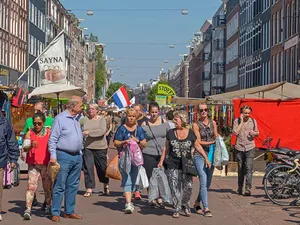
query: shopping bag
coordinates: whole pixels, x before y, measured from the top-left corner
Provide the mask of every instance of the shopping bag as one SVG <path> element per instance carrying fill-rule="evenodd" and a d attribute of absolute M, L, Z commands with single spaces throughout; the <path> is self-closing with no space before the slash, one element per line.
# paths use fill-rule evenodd
<path fill-rule="evenodd" d="M 222 164 L 221 147 L 220 144 L 218 140 L 219 140 L 219 136 L 218 138 L 217 136 L 216 143 L 214 151 L 213 164 L 216 167 L 220 167 Z"/>
<path fill-rule="evenodd" d="M 211 164 L 215 163 L 214 162 L 214 157 L 215 145 L 210 145 L 209 148 L 208 158 Z"/>
<path fill-rule="evenodd" d="M 149 183 L 147 175 L 144 167 L 142 166 L 140 166 L 136 182 L 136 185 L 139 186 L 139 187 L 145 189 L 143 188 L 147 188 L 149 187 Z"/>
<path fill-rule="evenodd" d="M 107 167 L 106 172 L 106 177 L 111 179 L 120 180 L 122 179 L 121 174 L 119 170 L 118 163 L 118 155 L 116 155 L 111 161 Z"/>
<path fill-rule="evenodd" d="M 140 148 L 138 144 L 134 141 L 128 141 L 127 146 L 128 149 L 129 147 L 129 151 L 131 159 L 131 163 L 135 166 L 140 166 L 144 164 L 143 156 Z"/>
<path fill-rule="evenodd" d="M 223 138 L 221 137 L 217 137 L 217 140 L 216 140 L 219 146 L 220 146 L 221 152 L 221 164 L 223 165 L 227 165 L 229 160 L 229 156 L 228 151 Z"/>
<path fill-rule="evenodd" d="M 129 151 L 129 148 L 127 147 L 125 147 L 123 151 L 120 154 L 120 171 L 121 169 L 124 173 L 129 174 L 131 170 L 131 159 Z"/>
<path fill-rule="evenodd" d="M 164 202 L 170 202 L 170 198 L 171 194 L 167 177 L 165 173 L 163 168 L 154 168 L 150 180 L 149 184 L 148 201 L 151 202 L 154 200 L 155 200 L 160 197 L 162 198 Z"/>

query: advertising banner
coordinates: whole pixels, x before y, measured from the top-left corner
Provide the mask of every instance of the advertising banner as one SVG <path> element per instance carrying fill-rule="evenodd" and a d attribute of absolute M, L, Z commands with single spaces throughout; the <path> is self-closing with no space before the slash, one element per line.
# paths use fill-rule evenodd
<path fill-rule="evenodd" d="M 155 100 L 159 105 L 161 107 L 166 105 L 167 97 L 168 96 L 156 95 L 155 98 Z"/>
<path fill-rule="evenodd" d="M 53 41 L 53 43 L 50 48 L 43 53 L 40 57 L 38 61 L 39 69 L 40 69 L 41 79 L 42 85 L 44 85 L 56 83 L 66 83 L 66 66 L 65 49 L 64 36 L 62 33 L 57 39 Z"/>
<path fill-rule="evenodd" d="M 11 121 L 13 128 L 13 129 L 17 134 L 23 131 L 24 128 L 26 123 L 27 118 L 32 117 L 34 113 L 34 108 L 32 104 L 23 104 L 21 108 L 11 107 Z"/>

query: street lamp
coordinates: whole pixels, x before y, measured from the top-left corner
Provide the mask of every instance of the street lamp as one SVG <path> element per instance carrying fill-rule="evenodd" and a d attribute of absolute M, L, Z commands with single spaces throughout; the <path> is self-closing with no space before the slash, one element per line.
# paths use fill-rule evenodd
<path fill-rule="evenodd" d="M 91 10 L 88 10 L 87 13 L 88 16 L 91 16 L 95 13 Z"/>
<path fill-rule="evenodd" d="M 81 30 L 88 30 L 88 28 L 78 28 Z"/>
<path fill-rule="evenodd" d="M 181 12 L 182 15 L 188 15 L 188 9 L 183 9 Z"/>
<path fill-rule="evenodd" d="M 175 45 L 171 44 L 170 46 L 169 44 L 169 48 L 175 48 Z"/>

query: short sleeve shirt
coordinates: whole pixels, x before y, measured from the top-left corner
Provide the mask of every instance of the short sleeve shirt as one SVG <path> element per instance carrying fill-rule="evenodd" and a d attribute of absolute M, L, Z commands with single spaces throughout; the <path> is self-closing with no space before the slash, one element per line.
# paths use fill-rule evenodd
<path fill-rule="evenodd" d="M 170 129 L 172 130 L 169 130 L 166 137 L 168 141 L 169 144 L 168 149 L 168 156 L 167 165 L 168 169 L 173 169 L 182 170 L 182 162 L 181 160 L 182 156 L 187 157 L 189 157 L 188 158 L 192 156 L 192 149 L 194 145 L 197 138 L 193 131 L 191 130 L 190 129 L 187 138 L 180 140 L 176 137 L 175 133 L 175 129 Z"/>
<path fill-rule="evenodd" d="M 140 141 L 144 140 L 146 138 L 145 131 L 139 126 L 137 126 L 136 130 L 132 131 L 132 132 L 127 129 L 124 125 L 121 125 L 117 130 L 114 137 L 114 140 L 123 141 L 127 140 L 132 136 L 134 136 Z M 118 148 L 118 152 L 119 152 L 124 148 L 120 147 Z"/>

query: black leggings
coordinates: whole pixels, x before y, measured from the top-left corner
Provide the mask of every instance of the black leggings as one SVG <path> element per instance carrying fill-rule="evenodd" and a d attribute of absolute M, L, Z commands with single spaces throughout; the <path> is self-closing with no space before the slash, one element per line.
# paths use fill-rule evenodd
<path fill-rule="evenodd" d="M 143 153 L 144 162 L 143 167 L 145 168 L 148 179 L 150 180 L 150 179 L 152 175 L 152 170 L 157 167 L 158 164 L 160 160 L 161 156 L 158 155 L 158 156 L 151 155 Z"/>
<path fill-rule="evenodd" d="M 91 189 L 95 188 L 95 182 L 94 165 L 96 168 L 97 174 L 100 182 L 105 184 L 109 184 L 109 179 L 104 175 L 106 175 L 107 161 L 107 149 L 103 150 L 93 150 L 85 148 L 83 152 L 83 168 L 85 183 L 86 189 L 91 188 Z"/>

